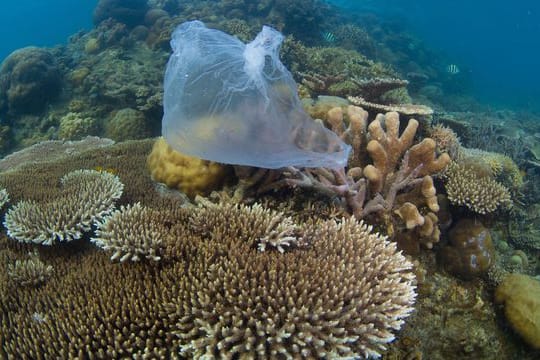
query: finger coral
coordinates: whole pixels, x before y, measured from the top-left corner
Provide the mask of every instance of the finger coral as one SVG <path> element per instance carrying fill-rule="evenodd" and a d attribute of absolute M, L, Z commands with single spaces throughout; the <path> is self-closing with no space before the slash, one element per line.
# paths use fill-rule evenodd
<path fill-rule="evenodd" d="M 448 199 L 455 205 L 465 206 L 476 213 L 483 214 L 489 213 L 499 209 L 507 209 L 512 207 L 512 200 L 509 190 L 504 186 L 488 176 L 481 176 L 466 166 L 453 162 L 447 167 L 444 175 L 446 179 L 445 186 L 448 195 Z"/>
<path fill-rule="evenodd" d="M 64 241 L 69 241 L 80 238 L 84 232 L 89 231 L 91 226 L 113 210 L 115 201 L 122 195 L 123 186 L 118 177 L 110 173 L 91 170 L 77 170 L 67 174 L 61 179 L 62 191 L 57 197 L 45 202 L 28 201 L 24 200 L 14 205 L 6 214 L 4 224 L 10 237 L 22 242 L 30 242 L 51 245 L 55 240 Z"/>
<path fill-rule="evenodd" d="M 310 245 L 306 248 L 298 248 L 281 254 L 277 252 L 259 252 L 244 239 L 252 231 L 248 224 L 241 228 L 228 226 L 228 216 L 220 218 L 219 235 L 198 244 L 186 276 L 181 281 L 179 296 L 169 304 L 170 318 L 177 320 L 175 332 L 180 339 L 180 354 L 189 358 L 245 358 L 256 359 L 279 358 L 314 358 L 379 357 L 386 344 L 394 339 L 393 330 L 399 329 L 412 310 L 415 294 L 410 262 L 396 250 L 396 246 L 364 224 L 351 218 L 338 223 L 332 220 L 303 226 L 303 235 Z"/>

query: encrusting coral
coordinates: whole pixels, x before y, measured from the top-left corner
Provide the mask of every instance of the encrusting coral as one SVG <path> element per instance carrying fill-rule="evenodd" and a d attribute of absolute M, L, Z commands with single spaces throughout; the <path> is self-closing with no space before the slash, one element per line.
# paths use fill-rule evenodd
<path fill-rule="evenodd" d="M 115 201 L 122 195 L 123 186 L 118 177 L 110 173 L 91 170 L 76 170 L 65 175 L 61 180 L 62 187 L 60 192 L 56 197 L 44 202 L 29 201 L 23 200 L 14 205 L 5 216 L 4 225 L 7 229 L 7 234 L 18 241 L 38 243 L 48 245 L 52 245 L 55 240 L 64 241 L 69 241 L 80 238 L 84 232 L 89 231 L 91 226 L 113 210 Z"/>

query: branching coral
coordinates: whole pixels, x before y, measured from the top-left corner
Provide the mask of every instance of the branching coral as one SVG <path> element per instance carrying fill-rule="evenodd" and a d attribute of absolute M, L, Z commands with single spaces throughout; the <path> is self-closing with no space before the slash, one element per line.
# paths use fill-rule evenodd
<path fill-rule="evenodd" d="M 210 358 L 322 358 L 379 356 L 411 311 L 416 296 L 411 262 L 396 249 L 396 245 L 355 219 L 291 223 L 283 214 L 256 206 L 252 207 L 218 204 L 187 208 L 164 223 L 166 249 L 161 262 L 130 262 L 113 265 L 105 254 L 84 245 L 43 249 L 46 263 L 54 266 L 55 271 L 44 286 L 39 289 L 39 296 L 18 286 L 0 296 L 0 309 L 3 314 L 0 335 L 2 357 L 29 357 L 38 352 L 47 358 L 68 357 L 121 358 L 125 357 L 158 358 L 199 358 L 205 354 Z M 288 251 L 260 251 L 257 245 L 263 242 L 268 246 L 282 235 L 298 239 L 294 245 L 280 244 Z M 0 245 L 9 252 L 25 249 L 26 245 L 4 243 L 5 239 L 0 238 Z M 125 221 L 124 225 L 136 231 L 145 225 Z M 5 287 L 6 276 L 0 276 L 0 289 Z M 70 256 L 75 246 L 78 256 Z"/>
<path fill-rule="evenodd" d="M 217 205 L 209 202 L 200 197 L 196 199 L 200 202 L 201 207 L 195 214 L 191 222 L 192 226 L 199 232 L 206 236 L 215 237 L 219 237 L 225 232 L 231 231 L 238 234 L 243 241 L 250 244 L 255 247 L 260 251 L 265 251 L 268 247 L 272 247 L 283 253 L 285 249 L 294 246 L 302 246 L 306 245 L 302 238 L 300 228 L 292 219 L 278 212 L 264 208 L 259 204 L 255 204 L 251 206 L 228 204 L 223 204 Z M 252 229 L 248 232 L 244 231 L 246 229 Z M 224 219 L 230 219 L 225 223 Z M 224 225 L 229 229 L 223 229 Z"/>
<path fill-rule="evenodd" d="M 55 240 L 64 241 L 69 241 L 80 238 L 84 232 L 89 231 L 91 226 L 113 210 L 115 201 L 122 195 L 123 186 L 118 177 L 110 173 L 91 170 L 76 170 L 61 178 L 62 192 L 55 198 L 43 203 L 39 203 L 35 201 L 21 201 L 12 207 L 6 214 L 4 224 L 10 237 L 22 242 L 31 242 L 51 245 Z"/>
<path fill-rule="evenodd" d="M 439 209 L 432 175 L 440 173 L 450 161 L 450 157 L 445 153 L 437 157 L 434 140 L 427 138 L 413 145 L 418 123 L 415 119 L 410 120 L 400 136 L 399 132 L 400 122 L 398 113 L 391 112 L 384 115 L 380 114 L 367 126 L 367 113 L 358 107 L 350 106 L 347 111 L 348 123 L 346 128 L 341 110 L 330 109 L 328 119 L 331 128 L 353 147 L 349 169 L 301 169 L 289 168 L 284 174 L 285 178 L 266 185 L 266 189 L 283 185 L 313 188 L 330 196 L 337 196 L 349 209 L 358 220 L 377 213 L 377 221 L 382 221 L 390 236 L 410 230 L 418 231 L 418 237 L 425 246 L 430 247 L 439 240 L 438 220 L 435 214 Z M 362 156 L 367 152 L 374 163 L 361 167 L 366 161 Z"/>
<path fill-rule="evenodd" d="M 258 252 L 246 238 L 252 236 L 249 222 L 241 227 L 229 226 L 228 208 L 219 218 L 220 225 L 214 229 L 218 235 L 200 243 L 180 287 L 179 297 L 169 304 L 170 317 L 177 320 L 176 333 L 180 339 L 182 356 L 198 358 L 228 358 L 243 357 L 252 359 L 277 358 L 314 358 L 379 357 L 386 344 L 394 339 L 392 331 L 400 328 L 404 318 L 410 314 L 415 297 L 411 264 L 405 257 L 396 251 L 396 246 L 377 234 L 371 232 L 371 228 L 353 219 L 306 224 L 302 227 L 303 237 L 310 245 L 305 248 L 299 248 L 280 254 L 276 252 Z"/>
<path fill-rule="evenodd" d="M 169 235 L 170 224 L 173 220 L 173 214 L 168 211 L 160 211 L 145 207 L 139 203 L 133 205 L 123 206 L 97 224 L 96 236 L 91 241 L 104 250 L 109 250 L 114 251 L 111 260 L 119 259 L 120 263 L 127 260 L 138 261 L 142 258 L 158 261 L 160 260 L 163 248 L 166 244 L 166 239 Z"/>
<path fill-rule="evenodd" d="M 11 282 L 12 281 L 18 286 L 38 286 L 46 281 L 51 275 L 54 268 L 50 265 L 45 265 L 39 258 L 37 252 L 29 254 L 31 258 L 22 260 L 17 260 L 12 264 L 8 264 L 7 271 L 8 276 Z"/>
<path fill-rule="evenodd" d="M 466 166 L 453 162 L 447 168 L 444 174 L 446 179 L 445 186 L 449 200 L 454 204 L 468 207 L 471 210 L 480 214 L 484 214 L 492 212 L 498 209 L 507 209 L 513 206 L 509 190 L 508 189 L 488 176 L 481 176 Z"/>

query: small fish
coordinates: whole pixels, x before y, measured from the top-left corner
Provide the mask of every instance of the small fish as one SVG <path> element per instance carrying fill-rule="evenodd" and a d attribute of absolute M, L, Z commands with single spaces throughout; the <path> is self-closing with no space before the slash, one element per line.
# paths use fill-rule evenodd
<path fill-rule="evenodd" d="M 446 68 L 446 72 L 452 75 L 456 75 L 456 74 L 460 73 L 460 70 L 458 66 L 454 64 L 448 64 Z"/>
<path fill-rule="evenodd" d="M 325 32 L 321 32 L 321 36 L 324 41 L 328 43 L 334 43 L 336 42 L 336 38 L 334 34 L 331 32 L 327 31 Z"/>

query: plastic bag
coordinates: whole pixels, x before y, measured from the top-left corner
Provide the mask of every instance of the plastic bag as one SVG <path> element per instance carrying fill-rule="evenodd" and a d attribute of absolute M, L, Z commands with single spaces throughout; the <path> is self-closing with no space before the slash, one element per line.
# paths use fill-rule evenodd
<path fill-rule="evenodd" d="M 346 165 L 350 148 L 334 133 L 310 118 L 304 111 L 296 90 L 296 85 L 290 73 L 279 60 L 279 48 L 284 36 L 266 25 L 252 43 L 245 44 L 235 37 L 213 29 L 208 29 L 200 20 L 180 24 L 173 33 L 171 43 L 173 51 L 166 68 L 164 84 L 164 115 L 162 125 L 162 133 L 168 143 L 177 151 L 200 158 L 228 164 L 246 165 L 264 168 L 276 168 L 289 166 L 308 167 L 342 167 Z"/>

